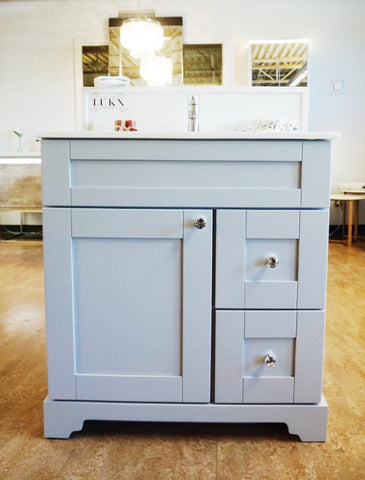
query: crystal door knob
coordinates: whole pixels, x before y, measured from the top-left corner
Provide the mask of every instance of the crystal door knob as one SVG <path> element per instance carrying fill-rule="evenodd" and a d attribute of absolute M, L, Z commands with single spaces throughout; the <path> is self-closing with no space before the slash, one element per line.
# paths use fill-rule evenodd
<path fill-rule="evenodd" d="M 273 256 L 270 256 L 266 261 L 266 266 L 270 267 L 271 268 L 276 268 L 279 264 L 279 262 L 277 258 Z"/>
<path fill-rule="evenodd" d="M 200 218 L 196 220 L 194 224 L 195 228 L 200 229 L 201 229 L 205 228 L 206 224 L 206 222 L 204 218 Z"/>
<path fill-rule="evenodd" d="M 267 354 L 264 358 L 264 364 L 269 367 L 274 367 L 276 363 L 276 359 L 274 355 L 272 354 Z"/>

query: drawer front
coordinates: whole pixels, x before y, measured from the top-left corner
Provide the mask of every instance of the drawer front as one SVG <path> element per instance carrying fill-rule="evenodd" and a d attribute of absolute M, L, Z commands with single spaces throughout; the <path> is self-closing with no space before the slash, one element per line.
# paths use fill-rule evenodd
<path fill-rule="evenodd" d="M 315 403 L 320 402 L 322 377 L 322 364 L 324 329 L 324 311 L 303 311 L 299 312 L 283 311 L 223 311 L 216 311 L 216 347 L 215 370 L 215 402 L 220 403 Z"/>
<path fill-rule="evenodd" d="M 327 267 L 327 252 L 328 212 L 324 210 L 316 211 L 256 210 L 217 210 L 216 262 L 216 291 L 215 308 L 272 309 L 302 309 L 309 308 L 322 309 L 325 305 L 325 294 Z"/>
<path fill-rule="evenodd" d="M 327 208 L 329 204 L 329 176 L 330 142 L 322 141 L 280 140 L 202 139 L 121 139 L 79 139 L 69 140 L 43 139 L 42 144 L 42 175 L 43 205 L 50 206 L 151 207 L 214 208 Z"/>
<path fill-rule="evenodd" d="M 72 159 L 111 160 L 171 160 L 176 161 L 189 159 L 207 161 L 225 160 L 230 161 L 301 161 L 302 153 L 302 141 L 298 140 L 289 141 L 281 140 L 199 139 L 190 140 L 180 139 L 94 139 L 84 140 L 80 139 L 70 140 L 70 154 Z"/>

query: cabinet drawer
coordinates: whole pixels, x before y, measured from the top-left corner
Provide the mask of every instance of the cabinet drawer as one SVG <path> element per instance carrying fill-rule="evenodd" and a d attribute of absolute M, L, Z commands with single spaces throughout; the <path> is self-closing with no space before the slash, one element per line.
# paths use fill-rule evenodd
<path fill-rule="evenodd" d="M 260 210 L 218 210 L 217 215 L 216 242 L 216 291 L 215 308 L 224 308 L 273 309 L 277 308 L 292 309 L 303 309 L 307 308 L 322 309 L 325 305 L 325 292 L 327 268 L 328 211 L 324 210 L 314 211 Z"/>
<path fill-rule="evenodd" d="M 151 207 L 206 208 L 276 208 L 327 207 L 329 203 L 329 142 L 305 142 L 298 140 L 230 140 L 226 139 L 198 140 L 171 139 L 167 140 L 127 139 L 121 138 L 117 140 L 105 139 L 81 140 L 43 140 L 42 145 L 42 159 L 43 203 L 47 206 Z M 317 175 L 311 174 L 314 165 Z"/>
<path fill-rule="evenodd" d="M 316 403 L 320 401 L 321 392 L 324 325 L 324 311 L 303 311 L 299 312 L 283 311 L 216 311 L 216 318 L 215 399 L 216 403 Z"/>

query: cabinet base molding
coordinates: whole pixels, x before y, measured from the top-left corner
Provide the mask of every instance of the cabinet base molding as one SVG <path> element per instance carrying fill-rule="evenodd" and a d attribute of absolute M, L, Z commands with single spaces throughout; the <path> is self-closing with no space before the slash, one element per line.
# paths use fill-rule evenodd
<path fill-rule="evenodd" d="M 47 397 L 44 402 L 44 435 L 48 438 L 69 438 L 72 432 L 82 430 L 84 421 L 88 420 L 111 421 L 136 421 L 169 422 L 226 423 L 287 423 L 289 433 L 297 435 L 302 441 L 311 442 L 324 442 L 326 438 L 327 417 L 328 407 L 323 395 L 319 404 L 303 404 L 259 405 L 247 404 L 243 405 L 231 404 L 184 404 L 162 403 L 130 403 L 108 402 L 68 401 L 52 400 Z"/>

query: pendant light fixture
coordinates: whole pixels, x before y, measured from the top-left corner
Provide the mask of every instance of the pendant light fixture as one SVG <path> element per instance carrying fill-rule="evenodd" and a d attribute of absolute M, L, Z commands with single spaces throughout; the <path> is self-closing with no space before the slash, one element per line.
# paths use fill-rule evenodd
<path fill-rule="evenodd" d="M 130 55 L 135 58 L 143 58 L 144 56 L 153 54 L 155 51 L 159 50 L 163 47 L 164 39 L 164 35 L 163 28 L 159 22 L 153 19 L 145 17 L 136 17 L 124 21 L 120 29 L 120 37 L 121 45 L 130 51 Z"/>
<path fill-rule="evenodd" d="M 164 56 L 149 55 L 145 56 L 141 59 L 140 70 L 140 74 L 142 78 L 146 81 L 149 86 L 154 87 L 162 87 L 167 86 L 171 84 L 172 78 L 173 67 L 171 59 Z"/>

